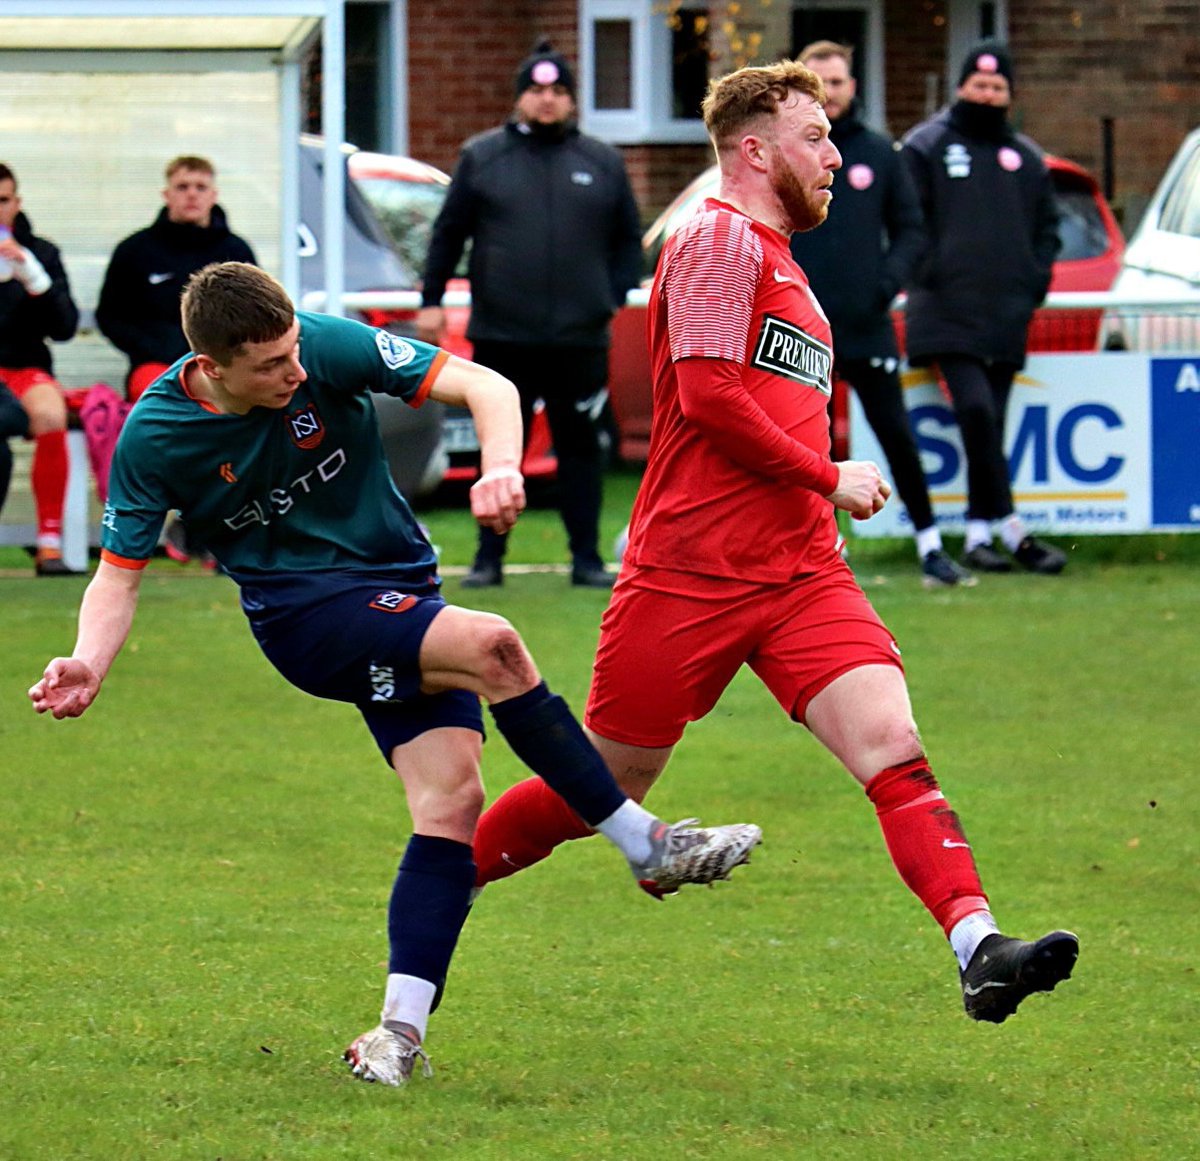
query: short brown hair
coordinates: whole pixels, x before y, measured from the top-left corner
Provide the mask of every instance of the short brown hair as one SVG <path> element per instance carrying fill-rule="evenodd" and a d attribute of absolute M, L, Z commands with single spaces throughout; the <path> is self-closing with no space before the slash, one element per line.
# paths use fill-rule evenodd
<path fill-rule="evenodd" d="M 168 162 L 164 172 L 168 184 L 176 171 L 183 170 L 201 172 L 215 178 L 216 171 L 212 162 L 206 158 L 196 155 L 179 155 Z"/>
<path fill-rule="evenodd" d="M 237 355 L 243 353 L 244 344 L 271 342 L 285 335 L 295 321 L 294 305 L 284 288 L 276 279 L 256 266 L 239 262 L 212 263 L 192 275 L 183 292 L 181 310 L 183 330 L 193 351 L 207 355 L 223 366 L 228 366 Z"/>
<path fill-rule="evenodd" d="M 822 60 L 833 58 L 839 58 L 845 61 L 848 70 L 852 71 L 854 51 L 853 47 L 830 40 L 819 40 L 806 45 L 795 58 L 805 65 L 813 59 Z"/>
<path fill-rule="evenodd" d="M 765 118 L 774 118 L 791 93 L 796 92 L 812 97 L 818 104 L 824 104 L 825 94 L 821 80 L 813 71 L 797 61 L 785 60 L 772 65 L 745 67 L 710 82 L 702 107 L 705 126 L 718 152 L 732 146 L 736 137 L 755 121 Z"/>
<path fill-rule="evenodd" d="M 14 191 L 18 188 L 17 178 L 14 172 L 6 163 L 0 162 L 0 181 L 11 180 L 14 185 Z"/>

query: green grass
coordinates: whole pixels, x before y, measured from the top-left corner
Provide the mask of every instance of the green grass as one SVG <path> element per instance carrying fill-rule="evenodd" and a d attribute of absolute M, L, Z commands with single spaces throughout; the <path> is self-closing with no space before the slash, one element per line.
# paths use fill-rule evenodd
<path fill-rule="evenodd" d="M 655 903 L 638 893 L 616 853 L 599 839 L 571 845 L 537 868 L 487 889 L 467 927 L 429 1044 L 437 1076 L 400 1092 L 352 1082 L 337 1056 L 377 1016 L 385 957 L 384 906 L 408 827 L 402 796 L 353 711 L 294 692 L 259 658 L 227 581 L 164 563 L 151 566 L 132 638 L 94 710 L 75 723 L 38 719 L 23 698 L 47 658 L 70 648 L 81 581 L 32 581 L 21 554 L 1 552 L 0 756 L 0 1159 L 475 1159 L 852 1158 L 1177 1158 L 1196 1148 L 1200 1094 L 1196 746 L 1200 544 L 1182 537 L 1080 541 L 1062 578 L 989 577 L 971 592 L 924 593 L 907 543 L 855 544 L 855 568 L 903 647 L 917 714 L 935 769 L 964 820 L 1001 922 L 1016 935 L 1069 925 L 1084 943 L 1076 978 L 997 1029 L 962 1017 L 954 962 L 935 926 L 894 877 L 864 795 L 750 677 L 738 678 L 712 716 L 691 729 L 652 802 L 663 815 L 762 822 L 767 843 L 732 883 Z M 552 684 L 581 708 L 604 594 L 571 589 L 562 575 L 532 574 L 463 602 L 498 609 L 520 626 Z M 552 511 L 532 510 L 512 543 L 514 561 L 563 561 L 562 533 Z M 423 512 L 449 566 L 468 562 L 473 534 L 462 511 Z M 501 741 L 485 747 L 485 778 L 493 795 L 523 774 Z M 606 544 L 626 518 L 634 479 L 613 477 L 605 517 Z"/>

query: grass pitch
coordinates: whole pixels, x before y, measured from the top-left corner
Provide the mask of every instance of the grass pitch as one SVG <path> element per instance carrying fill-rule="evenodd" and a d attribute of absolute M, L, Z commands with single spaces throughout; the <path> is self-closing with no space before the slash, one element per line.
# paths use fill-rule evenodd
<path fill-rule="evenodd" d="M 1200 1093 L 1196 747 L 1200 544 L 1166 537 L 1079 542 L 1062 578 L 987 577 L 972 591 L 923 592 L 908 544 L 855 544 L 854 565 L 904 650 L 913 698 L 934 767 L 965 824 L 1004 930 L 1028 937 L 1065 925 L 1083 940 L 1076 977 L 997 1029 L 962 1016 L 955 963 L 938 930 L 895 878 L 864 795 L 748 675 L 687 736 L 651 803 L 663 816 L 761 822 L 766 843 L 731 882 L 656 903 L 638 892 L 619 855 L 599 839 L 572 844 L 538 867 L 486 890 L 468 925 L 428 1044 L 437 1075 L 399 1092 L 354 1082 L 338 1058 L 343 1046 L 377 1019 L 385 961 L 384 906 L 409 827 L 401 793 L 352 710 L 292 691 L 257 654 L 227 581 L 164 563 L 151 566 L 131 640 L 95 708 L 75 723 L 37 719 L 23 698 L 47 658 L 70 648 L 81 581 L 33 581 L 19 554 L 0 555 L 0 797 L 0 1158 L 308 1160 L 347 1158 L 660 1160 L 664 1158 L 1178 1158 L 1196 1149 Z M 483 595 L 446 584 L 448 598 L 505 613 L 522 629 L 552 685 L 581 709 L 604 593 L 573 590 L 561 574 L 531 574 Z M 552 512 L 532 511 L 513 540 L 515 560 L 562 560 L 561 532 Z M 467 564 L 473 535 L 461 511 L 424 512 L 448 566 Z M 485 748 L 485 779 L 493 796 L 524 773 L 495 736 Z M 624 523 L 632 481 L 613 478 L 605 537 Z"/>

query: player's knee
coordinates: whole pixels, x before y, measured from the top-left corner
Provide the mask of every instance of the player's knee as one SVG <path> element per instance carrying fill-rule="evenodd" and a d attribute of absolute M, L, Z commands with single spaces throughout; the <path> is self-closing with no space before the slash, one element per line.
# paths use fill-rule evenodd
<path fill-rule="evenodd" d="M 862 736 L 863 757 L 862 764 L 863 769 L 875 772 L 913 759 L 923 754 L 923 747 L 916 724 L 911 718 L 898 716 L 877 721 L 865 730 Z"/>
<path fill-rule="evenodd" d="M 59 397 L 42 401 L 36 406 L 28 407 L 30 436 L 36 437 L 66 430 L 67 414 L 65 403 Z"/>
<path fill-rule="evenodd" d="M 501 700 L 529 690 L 538 680 L 537 669 L 521 637 L 514 627 L 502 617 L 488 614 L 481 618 L 476 627 L 475 647 L 478 657 L 478 673 L 487 688 L 489 700 Z"/>

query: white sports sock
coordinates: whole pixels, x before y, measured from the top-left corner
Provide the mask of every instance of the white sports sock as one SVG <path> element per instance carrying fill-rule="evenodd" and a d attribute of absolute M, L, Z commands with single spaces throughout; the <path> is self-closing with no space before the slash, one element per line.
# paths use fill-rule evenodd
<path fill-rule="evenodd" d="M 985 520 L 969 519 L 966 525 L 964 551 L 968 552 L 981 545 L 990 545 L 992 540 L 990 522 Z"/>
<path fill-rule="evenodd" d="M 1014 513 L 1000 522 L 999 531 L 1001 539 L 1005 546 L 1010 552 L 1014 552 L 1027 534 L 1027 529 L 1022 519 Z"/>
<path fill-rule="evenodd" d="M 943 544 L 939 527 L 935 524 L 927 528 L 916 531 L 915 536 L 918 559 L 922 561 L 929 553 L 942 550 Z"/>
<path fill-rule="evenodd" d="M 650 833 L 659 820 L 635 801 L 627 799 L 614 813 L 596 825 L 596 829 L 621 849 L 630 862 L 643 863 L 651 853 Z"/>
<path fill-rule="evenodd" d="M 410 975 L 393 973 L 388 975 L 384 1005 L 381 1015 L 381 1022 L 398 1021 L 411 1025 L 418 1031 L 420 1042 L 424 1041 L 431 1007 L 436 993 L 435 983 Z"/>
<path fill-rule="evenodd" d="M 998 933 L 999 929 L 991 913 L 985 909 L 970 914 L 954 925 L 949 934 L 949 941 L 959 963 L 961 970 L 965 970 L 979 945 L 988 935 Z"/>

